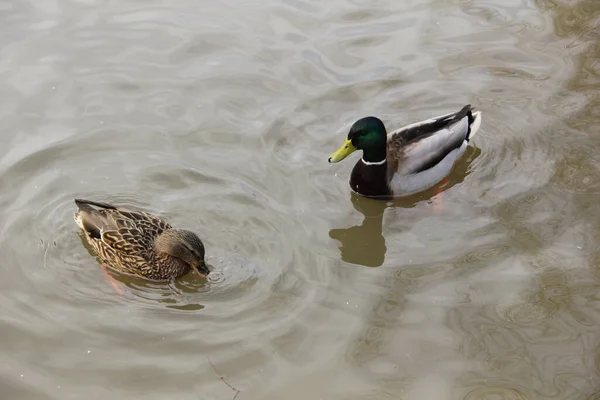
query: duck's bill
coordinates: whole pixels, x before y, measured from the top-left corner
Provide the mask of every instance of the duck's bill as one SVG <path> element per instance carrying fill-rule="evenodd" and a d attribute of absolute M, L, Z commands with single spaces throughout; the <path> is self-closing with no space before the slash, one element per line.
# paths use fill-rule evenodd
<path fill-rule="evenodd" d="M 206 277 L 210 274 L 210 270 L 207 265 L 203 262 L 195 264 L 192 265 L 192 270 L 194 271 L 202 277 Z"/>
<path fill-rule="evenodd" d="M 343 160 L 344 159 L 349 155 L 356 150 L 356 147 L 352 144 L 351 140 L 347 139 L 343 145 L 334 153 L 333 153 L 329 159 L 330 164 L 331 163 L 336 163 Z"/>

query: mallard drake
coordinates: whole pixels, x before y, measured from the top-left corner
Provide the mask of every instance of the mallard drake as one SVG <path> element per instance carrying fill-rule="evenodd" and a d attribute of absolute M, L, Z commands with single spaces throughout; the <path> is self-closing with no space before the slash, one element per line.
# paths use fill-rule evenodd
<path fill-rule="evenodd" d="M 349 183 L 353 191 L 365 197 L 392 197 L 410 195 L 427 189 L 440 182 L 449 174 L 458 158 L 464 153 L 470 140 L 480 127 L 482 118 L 480 110 L 475 112 L 471 105 L 466 105 L 459 111 L 408 125 L 387 134 L 385 126 L 381 120 L 372 116 L 360 119 L 353 124 L 344 143 L 329 159 L 329 163 L 337 163 L 356 150 L 363 150 L 363 156 L 356 164 L 351 173 Z"/>
<path fill-rule="evenodd" d="M 82 230 L 87 240 L 104 264 L 120 272 L 153 280 L 162 281 L 174 279 L 186 274 L 193 269 L 205 277 L 210 272 L 204 261 L 205 251 L 203 243 L 195 233 L 185 230 L 172 228 L 166 221 L 148 213 L 124 207 L 117 207 L 109 204 L 80 199 L 74 199 L 79 211 L 74 213 L 75 222 Z"/>

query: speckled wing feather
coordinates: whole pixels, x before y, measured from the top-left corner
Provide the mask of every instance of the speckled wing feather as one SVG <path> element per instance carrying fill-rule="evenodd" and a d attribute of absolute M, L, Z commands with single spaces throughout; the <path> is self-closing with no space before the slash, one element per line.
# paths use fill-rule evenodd
<path fill-rule="evenodd" d="M 138 270 L 143 270 L 149 268 L 149 264 L 153 264 L 155 255 L 154 250 L 154 239 L 165 230 L 172 228 L 167 222 L 156 216 L 140 211 L 130 210 L 124 207 L 115 207 L 105 203 L 97 203 L 85 200 L 76 201 L 82 215 L 82 222 L 88 234 L 88 239 L 102 259 L 118 269 L 134 273 Z M 99 211 L 90 206 L 105 208 Z M 115 266 L 115 260 L 120 260 L 119 264 Z"/>
<path fill-rule="evenodd" d="M 130 212 L 117 210 L 107 212 L 109 215 L 107 219 L 112 222 L 110 227 L 104 230 L 102 235 L 102 239 L 106 244 L 115 249 L 128 254 L 146 256 L 146 253 L 153 252 L 153 244 L 156 237 L 165 230 L 170 228 L 170 225 L 163 220 L 159 218 L 143 212 Z"/>

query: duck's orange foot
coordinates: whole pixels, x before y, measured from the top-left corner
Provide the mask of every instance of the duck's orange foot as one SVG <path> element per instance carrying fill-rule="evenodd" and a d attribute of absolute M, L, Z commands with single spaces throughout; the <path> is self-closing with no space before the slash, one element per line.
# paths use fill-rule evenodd
<path fill-rule="evenodd" d="M 107 279 L 113 288 L 117 295 L 121 296 L 123 295 L 123 291 L 120 287 L 120 285 L 118 281 L 110 274 L 106 266 L 107 265 L 101 264 L 100 266 Z"/>
<path fill-rule="evenodd" d="M 443 196 L 442 192 L 449 182 L 449 178 L 445 177 L 436 188 L 436 194 L 434 198 L 433 199 L 433 207 L 435 212 L 440 214 L 443 210 L 443 202 L 442 200 Z"/>

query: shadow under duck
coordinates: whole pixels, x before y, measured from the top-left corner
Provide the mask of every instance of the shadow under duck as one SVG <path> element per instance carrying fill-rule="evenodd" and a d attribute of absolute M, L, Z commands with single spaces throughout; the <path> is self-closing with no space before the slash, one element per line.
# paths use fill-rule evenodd
<path fill-rule="evenodd" d="M 75 222 L 82 230 L 88 242 L 105 265 L 119 272 L 158 281 L 164 281 L 178 278 L 194 270 L 204 277 L 210 272 L 204 261 L 205 253 L 204 245 L 197 235 L 190 231 L 174 228 L 161 218 L 145 212 L 124 207 L 117 207 L 110 204 L 80 199 L 74 199 L 79 211 L 74 213 Z"/>

